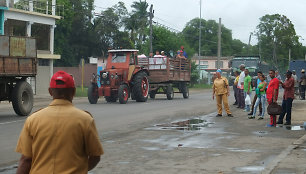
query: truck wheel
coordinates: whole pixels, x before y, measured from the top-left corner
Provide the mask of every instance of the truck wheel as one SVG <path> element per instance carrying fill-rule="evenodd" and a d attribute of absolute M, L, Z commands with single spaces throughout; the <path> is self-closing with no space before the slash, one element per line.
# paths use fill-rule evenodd
<path fill-rule="evenodd" d="M 167 86 L 166 92 L 167 98 L 168 100 L 172 100 L 174 96 L 174 93 L 173 88 L 170 84 L 169 86 Z"/>
<path fill-rule="evenodd" d="M 183 95 L 183 98 L 187 99 L 188 97 L 189 99 L 189 90 L 188 85 L 184 82 L 182 83 L 181 84 L 181 91 Z"/>
<path fill-rule="evenodd" d="M 128 100 L 129 96 L 129 89 L 127 85 L 126 84 L 122 84 L 122 86 L 121 84 L 118 90 L 118 95 L 120 104 L 126 104 Z"/>
<path fill-rule="evenodd" d="M 105 100 L 109 103 L 116 102 L 117 101 L 117 97 L 113 96 L 105 96 Z"/>
<path fill-rule="evenodd" d="M 156 93 L 156 92 L 157 91 L 154 90 L 150 91 L 150 97 L 151 99 L 155 99 Z"/>
<path fill-rule="evenodd" d="M 21 82 L 17 82 L 16 86 L 13 88 L 12 95 L 12 103 L 14 110 L 18 116 L 27 116 L 32 111 L 33 105 L 33 91 L 30 85 L 30 84 L 25 81 L 19 81 Z"/>
<path fill-rule="evenodd" d="M 87 91 L 88 99 L 89 103 L 92 104 L 96 104 L 98 100 L 99 97 L 98 92 L 98 88 L 97 84 L 93 83 L 92 82 L 88 88 L 88 93 Z"/>
<path fill-rule="evenodd" d="M 149 88 L 149 83 L 147 75 L 145 72 L 139 72 L 139 73 L 135 75 L 134 80 L 134 85 L 133 90 L 134 96 L 137 102 L 146 102 L 148 98 Z"/>

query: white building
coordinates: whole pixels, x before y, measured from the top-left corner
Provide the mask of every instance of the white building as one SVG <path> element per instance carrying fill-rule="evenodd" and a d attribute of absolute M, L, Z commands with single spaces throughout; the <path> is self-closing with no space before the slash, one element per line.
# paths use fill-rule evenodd
<path fill-rule="evenodd" d="M 48 94 L 49 81 L 53 73 L 53 60 L 60 59 L 60 55 L 54 55 L 54 36 L 55 22 L 62 17 L 55 15 L 56 5 L 56 0 L 39 1 L 27 0 L 20 0 L 14 3 L 14 0 L 0 0 L 0 35 L 21 36 L 27 36 L 36 38 L 37 48 L 37 57 L 38 59 L 37 74 L 36 78 L 29 80 L 32 86 L 35 94 Z"/>

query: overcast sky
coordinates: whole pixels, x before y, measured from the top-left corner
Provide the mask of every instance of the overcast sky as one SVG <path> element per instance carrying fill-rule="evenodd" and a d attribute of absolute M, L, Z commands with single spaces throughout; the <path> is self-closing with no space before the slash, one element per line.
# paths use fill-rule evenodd
<path fill-rule="evenodd" d="M 202 0 L 202 16 L 205 20 L 212 19 L 218 21 L 220 17 L 224 26 L 232 30 L 233 38 L 238 39 L 245 43 L 248 43 L 250 32 L 254 31 L 259 23 L 259 18 L 267 14 L 281 14 L 287 16 L 292 22 L 294 24 L 297 35 L 301 36 L 300 42 L 306 45 L 306 22 L 305 18 L 306 14 L 306 0 Z M 155 15 L 154 21 L 156 21 L 163 24 L 180 31 L 184 28 L 186 23 L 192 19 L 200 16 L 200 0 L 147 0 L 148 4 L 153 4 L 153 8 L 155 11 L 154 15 Z M 103 10 L 116 4 L 119 0 L 95 0 L 96 12 Z M 129 11 L 131 11 L 131 5 L 134 0 L 120 0 L 125 3 L 125 4 Z M 251 44 L 256 44 L 257 40 L 253 36 Z"/>

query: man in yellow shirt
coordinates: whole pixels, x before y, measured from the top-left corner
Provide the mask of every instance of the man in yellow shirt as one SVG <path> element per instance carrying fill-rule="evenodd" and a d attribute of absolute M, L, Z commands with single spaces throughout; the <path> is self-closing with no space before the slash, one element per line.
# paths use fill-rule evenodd
<path fill-rule="evenodd" d="M 34 113 L 27 118 L 17 144 L 16 151 L 22 154 L 17 171 L 17 174 L 25 174 L 29 173 L 34 174 L 47 174 L 51 173 L 58 174 L 84 174 L 95 167 L 100 160 L 100 156 L 103 154 L 103 150 L 97 131 L 94 120 L 88 112 L 80 110 L 74 107 L 72 103 L 73 96 L 75 95 L 75 89 L 73 77 L 63 71 L 59 71 L 51 77 L 49 92 L 53 99 L 53 100 L 49 106 Z"/>
<path fill-rule="evenodd" d="M 232 105 L 238 105 L 239 101 L 238 90 L 238 86 L 237 88 L 239 79 L 240 72 L 239 71 L 235 71 L 234 74 L 235 74 L 235 78 L 233 86 L 235 101 L 236 102 Z"/>
<path fill-rule="evenodd" d="M 228 117 L 233 117 L 230 111 L 228 103 L 228 97 L 230 94 L 228 80 L 224 77 L 221 76 L 221 72 L 222 73 L 220 69 L 218 69 L 216 73 L 217 78 L 214 80 L 213 87 L 213 92 L 212 97 L 214 101 L 215 96 L 216 97 L 218 112 L 217 117 L 221 117 L 222 115 L 222 100 L 226 112 Z"/>

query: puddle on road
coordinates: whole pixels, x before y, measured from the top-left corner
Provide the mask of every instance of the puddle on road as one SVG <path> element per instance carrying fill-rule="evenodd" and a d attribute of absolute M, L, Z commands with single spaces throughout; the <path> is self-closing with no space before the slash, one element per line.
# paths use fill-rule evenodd
<path fill-rule="evenodd" d="M 234 152 L 249 152 L 247 153 L 256 152 L 260 152 L 258 150 L 252 149 L 246 149 L 232 148 L 227 148 L 229 151 Z"/>
<path fill-rule="evenodd" d="M 288 130 L 297 131 L 302 130 L 306 130 L 304 127 L 305 126 L 290 126 L 282 125 L 278 125 L 275 127 L 284 128 Z"/>
<path fill-rule="evenodd" d="M 206 115 L 184 120 L 177 120 L 169 123 L 165 123 L 154 125 L 154 127 L 144 128 L 147 130 L 175 130 L 182 133 L 180 135 L 171 133 L 165 135 L 159 136 L 161 137 L 155 139 L 151 139 L 141 140 L 142 141 L 154 144 L 158 144 L 159 150 L 171 150 L 175 148 L 187 147 L 192 148 L 206 148 L 215 147 L 221 140 L 226 139 L 231 139 L 235 136 L 227 134 L 233 134 L 228 132 L 224 132 L 224 128 L 225 126 L 220 123 L 215 123 L 214 121 L 216 113 L 212 113 Z M 148 146 L 142 149 L 149 150 L 157 150 L 150 145 Z"/>
<path fill-rule="evenodd" d="M 264 171 L 264 166 L 247 166 L 243 167 L 237 167 L 234 169 L 238 172 L 242 172 L 253 173 L 260 173 L 263 169 Z"/>
<path fill-rule="evenodd" d="M 169 129 L 181 130 L 190 131 L 197 131 L 202 129 L 206 127 L 208 127 L 209 124 L 213 124 L 214 123 L 210 123 L 205 120 L 199 118 L 195 118 L 193 119 L 192 119 L 180 121 L 173 122 L 169 124 L 161 124 L 155 125 L 155 126 L 160 128 L 164 130 Z"/>

